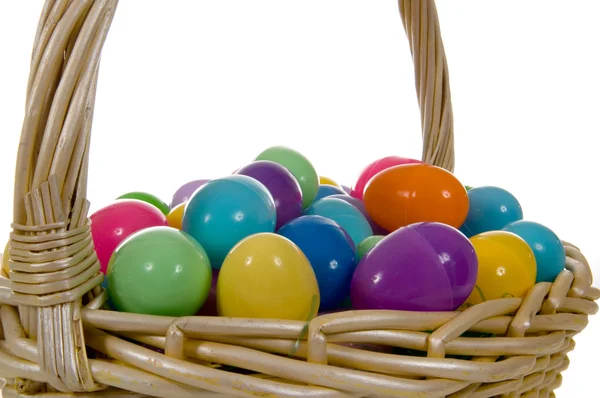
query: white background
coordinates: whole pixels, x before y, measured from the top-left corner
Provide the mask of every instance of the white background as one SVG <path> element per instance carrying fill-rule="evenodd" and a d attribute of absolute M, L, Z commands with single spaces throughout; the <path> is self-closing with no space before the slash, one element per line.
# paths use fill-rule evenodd
<path fill-rule="evenodd" d="M 376 158 L 392 154 L 420 158 L 420 127 L 409 48 L 394 0 L 264 1 L 143 1 L 122 0 L 103 54 L 93 133 L 89 193 L 94 210 L 123 193 L 135 190 L 154 192 L 168 202 L 177 187 L 191 179 L 216 177 L 231 173 L 268 146 L 280 144 L 294 147 L 311 158 L 319 173 L 350 186 L 362 166 Z M 600 81 L 598 50 L 600 5 L 594 1 L 439 1 L 438 8 L 450 71 L 455 120 L 457 175 L 466 185 L 500 185 L 515 194 L 523 205 L 525 217 L 548 225 L 564 239 L 579 245 L 599 276 L 598 232 L 599 214 L 597 148 Z M 15 157 L 22 123 L 30 54 L 43 1 L 0 1 L 0 233 L 7 237 L 11 220 Z M 596 397 L 594 360 L 600 355 L 600 314 L 578 338 L 559 397 Z"/>

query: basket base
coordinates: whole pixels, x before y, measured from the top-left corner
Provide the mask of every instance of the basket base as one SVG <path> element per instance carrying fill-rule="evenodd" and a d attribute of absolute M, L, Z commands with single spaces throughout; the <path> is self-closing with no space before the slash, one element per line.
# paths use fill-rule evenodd
<path fill-rule="evenodd" d="M 12 385 L 12 383 L 0 378 L 0 398 L 31 398 L 35 397 L 44 398 L 154 398 L 154 397 L 147 395 L 115 389 L 111 389 L 99 392 L 91 393 L 62 393 L 58 392 L 52 393 L 45 393 L 32 395 L 28 394 L 21 394 L 16 391 Z M 532 396 L 541 397 L 556 398 L 555 393 L 546 389 L 541 392 L 537 390 L 534 390 L 524 393 L 526 397 Z M 226 398 L 224 394 L 207 392 L 200 395 L 199 398 Z M 506 395 L 498 395 L 493 398 L 500 398 Z"/>
<path fill-rule="evenodd" d="M 31 398 L 35 397 L 46 398 L 101 398 L 99 397 L 108 398 L 153 398 L 147 395 L 140 394 L 119 390 L 104 391 L 101 393 L 45 393 L 32 395 L 28 394 L 20 394 L 12 387 L 7 384 L 0 391 L 0 397 L 5 398 Z"/>
<path fill-rule="evenodd" d="M 10 383 L 6 383 L 5 380 L 0 378 L 0 398 L 32 398 L 36 397 L 41 398 L 154 398 L 156 397 L 122 390 L 113 389 L 92 393 L 64 393 L 56 392 L 52 393 L 30 394 L 24 394 L 18 393 Z M 199 398 L 226 398 L 227 396 L 222 394 L 206 392 L 206 394 L 202 394 Z"/>

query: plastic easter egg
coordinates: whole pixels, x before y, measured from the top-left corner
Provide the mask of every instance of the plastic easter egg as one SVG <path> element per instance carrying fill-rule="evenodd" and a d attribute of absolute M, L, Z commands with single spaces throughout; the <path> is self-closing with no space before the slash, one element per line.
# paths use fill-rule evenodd
<path fill-rule="evenodd" d="M 477 256 L 479 270 L 475 289 L 466 301 L 466 306 L 475 305 L 487 300 L 509 297 L 523 298 L 535 284 L 536 278 L 536 260 L 533 252 L 527 243 L 514 233 L 506 231 L 489 231 L 470 238 Z"/>
<path fill-rule="evenodd" d="M 375 160 L 367 165 L 361 172 L 356 182 L 352 188 L 350 195 L 363 200 L 364 190 L 370 180 L 377 174 L 392 167 L 405 164 L 418 164 L 422 163 L 421 161 L 414 159 L 396 156 L 389 156 Z"/>
<path fill-rule="evenodd" d="M 371 179 L 365 190 L 364 203 L 367 211 L 376 223 L 388 231 L 393 231 L 404 226 L 420 222 L 440 222 L 457 228 L 461 226 L 466 218 L 469 207 L 469 203 L 466 189 L 453 174 L 442 168 L 426 164 L 408 164 L 389 168 L 379 173 Z"/>
<path fill-rule="evenodd" d="M 338 187 L 331 185 L 320 185 L 317 194 L 315 198 L 315 202 L 325 197 L 327 197 L 333 195 L 342 195 L 349 196 L 339 187 Z"/>
<path fill-rule="evenodd" d="M 262 232 L 274 232 L 276 223 L 276 210 L 273 198 L 265 186 L 253 178 L 242 175 L 233 175 L 209 181 L 194 193 L 187 203 L 182 222 L 182 229 L 187 232 L 199 242 L 208 254 L 212 267 L 218 270 L 230 249 L 241 240 L 250 235 Z"/>
<path fill-rule="evenodd" d="M 372 228 L 373 234 L 378 235 L 387 235 L 388 231 L 385 230 L 374 221 L 368 213 L 362 200 L 348 195 L 341 195 L 335 194 L 337 195 L 331 195 L 327 197 L 331 198 L 335 198 L 340 199 L 350 204 L 358 209 L 365 217 Z"/>
<path fill-rule="evenodd" d="M 9 262 L 8 264 L 9 257 L 9 253 L 8 253 L 10 241 L 8 241 L 2 254 L 1 253 L 2 261 L 2 269 L 5 275 L 8 277 L 10 273 Z"/>
<path fill-rule="evenodd" d="M 345 185 L 341 185 L 342 188 L 349 196 L 351 192 L 351 188 Z"/>
<path fill-rule="evenodd" d="M 339 226 L 343 228 L 351 238 L 356 247 L 357 245 L 369 236 L 373 235 L 372 229 L 364 215 L 355 207 L 341 199 L 326 197 L 316 202 L 305 211 L 305 215 L 317 215 L 328 218 L 336 222 Z"/>
<path fill-rule="evenodd" d="M 167 220 L 168 226 L 181 230 L 182 228 L 182 221 L 186 203 L 181 203 L 176 206 L 171 210 L 167 216 Z"/>
<path fill-rule="evenodd" d="M 423 222 L 413 224 L 406 227 L 416 231 L 425 239 L 431 248 L 438 256 L 439 260 L 449 279 L 453 295 L 453 308 L 457 308 L 465 302 L 474 289 L 478 273 L 478 265 L 476 253 L 472 243 L 460 231 L 455 228 L 445 224 L 434 222 Z"/>
<path fill-rule="evenodd" d="M 170 227 L 153 227 L 133 234 L 116 249 L 108 267 L 108 293 L 117 311 L 177 317 L 195 315 L 204 303 L 209 293 L 211 282 L 211 269 L 208 257 L 202 246 L 186 233 Z"/>
<path fill-rule="evenodd" d="M 290 148 L 283 146 L 273 146 L 260 153 L 255 159 L 255 161 L 262 160 L 269 160 L 280 164 L 285 167 L 294 175 L 301 187 L 303 203 L 303 210 L 312 204 L 317 193 L 319 182 L 319 178 L 312 163 L 302 154 Z"/>
<path fill-rule="evenodd" d="M 172 198 L 170 207 L 173 208 L 182 203 L 187 202 L 194 192 L 200 187 L 210 180 L 206 179 L 200 179 L 198 180 L 194 180 L 186 183 L 177 189 Z"/>
<path fill-rule="evenodd" d="M 270 161 L 255 161 L 239 169 L 236 174 L 248 176 L 257 180 L 265 186 L 273 198 L 275 204 L 277 216 L 276 225 L 276 229 L 278 229 L 287 222 L 302 215 L 302 193 L 301 188 L 296 179 L 287 168 L 278 163 Z"/>
<path fill-rule="evenodd" d="M 212 281 L 210 290 L 207 298 L 202 306 L 196 315 L 203 316 L 218 316 L 216 296 L 216 292 L 217 284 L 218 280 L 219 270 L 212 269 Z"/>
<path fill-rule="evenodd" d="M 351 284 L 351 299 L 353 307 L 359 310 L 378 309 L 416 311 L 451 311 L 455 309 L 453 295 L 453 290 L 444 265 L 444 257 L 417 229 L 405 227 L 391 233 L 383 239 L 365 255 L 356 268 Z"/>
<path fill-rule="evenodd" d="M 531 221 L 521 220 L 508 224 L 504 229 L 504 231 L 512 232 L 525 240 L 533 252 L 536 260 L 537 270 L 536 283 L 543 282 L 554 282 L 559 273 L 565 268 L 566 258 L 565 250 L 559 237 L 549 228 L 541 224 Z"/>
<path fill-rule="evenodd" d="M 473 187 L 468 185 L 465 185 L 465 188 L 467 191 L 471 191 L 469 190 L 473 189 Z"/>
<path fill-rule="evenodd" d="M 333 309 L 341 305 L 348 296 L 350 283 L 356 265 L 355 256 L 355 247 L 352 241 L 340 226 L 330 219 L 319 216 L 303 216 L 288 223 L 279 230 L 278 234 L 289 239 L 300 248 L 308 259 L 315 273 L 318 283 L 320 294 L 320 308 L 325 311 Z"/>
<path fill-rule="evenodd" d="M 129 236 L 135 232 L 148 228 L 158 226 L 167 226 L 167 220 L 165 215 L 156 207 L 146 202 L 133 199 L 121 199 L 96 211 L 90 216 L 91 224 L 91 231 L 95 250 L 101 266 L 101 271 L 105 272 L 111 256 L 119 244 Z"/>
<path fill-rule="evenodd" d="M 170 211 L 170 207 L 158 197 L 152 194 L 144 192 L 129 192 L 118 197 L 117 199 L 134 199 L 143 201 L 148 203 L 158 208 L 164 215 L 168 215 Z"/>
<path fill-rule="evenodd" d="M 342 188 L 338 183 L 333 180 L 329 178 L 324 176 L 320 176 L 319 179 L 319 185 L 330 185 L 335 186 L 339 188 Z"/>
<path fill-rule="evenodd" d="M 358 260 L 360 260 L 378 243 L 386 236 L 383 235 L 375 235 L 368 237 L 359 244 L 357 248 L 357 254 Z"/>
<path fill-rule="evenodd" d="M 516 198 L 509 192 L 501 188 L 492 186 L 486 186 L 469 189 L 468 193 L 469 207 L 468 214 L 463 225 L 459 228 L 468 238 L 484 232 L 498 230 L 502 230 L 506 225 L 523 219 L 523 212 L 520 204 Z"/>
<path fill-rule="evenodd" d="M 115 307 L 111 300 L 110 295 L 107 300 L 104 304 L 102 308 L 103 309 L 111 311 L 116 311 Z M 105 275 L 104 278 L 103 283 L 102 281 L 101 286 L 104 290 L 108 291 L 108 276 Z"/>
<path fill-rule="evenodd" d="M 217 307 L 219 315 L 229 317 L 260 318 L 271 318 L 304 321 L 308 322 L 318 314 L 320 303 L 320 295 L 317 279 L 309 261 L 301 250 L 287 238 L 273 233 L 260 233 L 245 238 L 233 247 L 223 263 L 217 283 Z"/>

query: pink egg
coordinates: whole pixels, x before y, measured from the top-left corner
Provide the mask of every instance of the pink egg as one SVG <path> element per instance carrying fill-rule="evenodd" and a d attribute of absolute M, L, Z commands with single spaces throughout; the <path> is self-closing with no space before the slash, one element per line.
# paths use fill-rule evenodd
<path fill-rule="evenodd" d="M 359 199 L 363 199 L 363 192 L 370 179 L 380 172 L 387 169 L 398 165 L 416 163 L 422 163 L 421 161 L 410 158 L 406 158 L 397 156 L 388 156 L 374 161 L 365 167 L 360 174 L 357 181 L 350 191 L 350 195 Z"/>
<path fill-rule="evenodd" d="M 98 210 L 90 216 L 91 224 L 91 229 L 95 250 L 101 265 L 101 271 L 105 273 L 109 261 L 114 251 L 120 243 L 133 233 L 146 228 L 157 226 L 168 226 L 166 216 L 156 207 L 146 202 L 133 199 L 122 199 Z"/>

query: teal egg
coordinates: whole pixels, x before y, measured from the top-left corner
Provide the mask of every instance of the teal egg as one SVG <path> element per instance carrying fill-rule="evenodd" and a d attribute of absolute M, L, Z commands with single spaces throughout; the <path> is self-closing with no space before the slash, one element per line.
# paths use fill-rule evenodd
<path fill-rule="evenodd" d="M 460 229 L 461 232 L 469 238 L 484 232 L 501 230 L 510 223 L 523 219 L 523 212 L 520 204 L 516 197 L 506 190 L 498 187 L 491 186 L 475 187 L 468 190 L 469 208 L 466 219 Z"/>
<path fill-rule="evenodd" d="M 368 237 L 373 235 L 373 231 L 368 221 L 361 211 L 346 201 L 336 198 L 326 197 L 315 202 L 305 211 L 304 215 L 316 215 L 331 219 L 337 223 L 350 237 L 356 248 L 364 240 Z"/>
<path fill-rule="evenodd" d="M 182 220 L 182 229 L 199 242 L 206 251 L 213 269 L 219 269 L 229 251 L 240 241 L 248 236 L 259 233 L 267 232 L 274 233 L 276 224 L 276 209 L 274 199 L 265 186 L 256 179 L 243 175 L 233 175 L 212 180 L 201 186 L 191 197 L 187 203 Z"/>
<path fill-rule="evenodd" d="M 549 228 L 541 224 L 531 221 L 521 220 L 509 224 L 503 230 L 514 233 L 526 241 L 534 253 L 537 265 L 537 274 L 536 283 L 543 282 L 553 282 L 560 272 L 565 268 L 566 256 L 565 250 L 559 237 Z"/>

